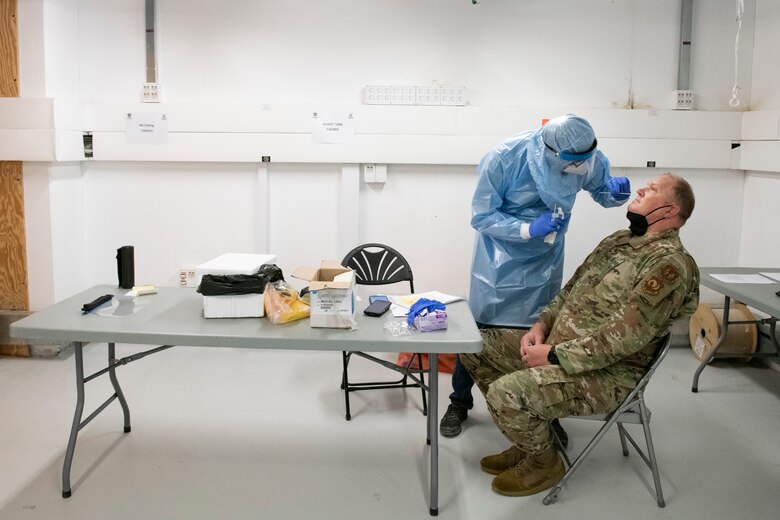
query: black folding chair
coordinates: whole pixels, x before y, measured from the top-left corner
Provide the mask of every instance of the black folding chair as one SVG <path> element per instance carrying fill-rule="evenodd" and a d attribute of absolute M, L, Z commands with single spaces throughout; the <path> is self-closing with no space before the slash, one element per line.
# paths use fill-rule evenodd
<path fill-rule="evenodd" d="M 588 416 L 572 416 L 566 419 L 583 419 L 604 421 L 604 424 L 572 463 L 562 446 L 561 442 L 553 429 L 553 435 L 560 451 L 563 455 L 568 469 L 562 478 L 549 492 L 543 500 L 544 505 L 548 505 L 556 500 L 563 486 L 613 425 L 617 424 L 620 437 L 623 455 L 629 456 L 626 439 L 630 442 L 647 465 L 652 471 L 654 482 L 657 502 L 659 507 L 666 507 L 662 491 L 657 462 L 649 425 L 651 414 L 644 401 L 644 391 L 654 373 L 667 354 L 671 344 L 671 334 L 667 333 L 660 341 L 653 360 L 648 369 L 635 388 L 613 413 Z M 635 441 L 624 428 L 623 423 L 642 424 L 647 448 L 647 455 L 643 452 Z"/>
<path fill-rule="evenodd" d="M 421 353 L 413 354 L 405 366 L 401 367 L 396 364 L 359 351 L 342 351 L 343 361 L 342 388 L 345 392 L 346 420 L 351 420 L 349 393 L 360 390 L 420 387 L 422 392 L 423 415 L 427 415 L 427 405 L 424 374 L 428 371 L 423 369 Z M 405 258 L 393 248 L 379 243 L 368 243 L 355 248 L 346 255 L 342 261 L 343 266 L 353 269 L 356 274 L 356 283 L 362 285 L 385 285 L 408 281 L 411 293 L 414 293 L 413 276 L 411 268 Z M 401 379 L 394 381 L 362 382 L 357 383 L 349 381 L 348 372 L 349 363 L 353 355 L 367 359 L 402 374 Z M 415 360 L 417 361 L 417 368 L 412 368 Z"/>

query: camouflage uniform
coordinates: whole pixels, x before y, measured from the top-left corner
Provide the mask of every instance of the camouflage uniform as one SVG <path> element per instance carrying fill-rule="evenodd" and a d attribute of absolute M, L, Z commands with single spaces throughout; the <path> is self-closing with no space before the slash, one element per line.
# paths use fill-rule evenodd
<path fill-rule="evenodd" d="M 461 355 L 461 360 L 485 395 L 489 410 L 503 434 L 525 452 L 538 453 L 550 447 L 552 441 L 548 426 L 548 420 L 574 415 L 591 415 L 613 411 L 638 383 L 660 339 L 676 318 L 693 313 L 698 305 L 699 275 L 697 265 L 681 244 L 677 229 L 645 236 L 633 236 L 627 229 L 606 237 L 586 259 L 563 289 L 541 313 L 539 320 L 550 331 L 544 343 L 555 345 L 560 364 L 525 368 L 520 357 L 520 339 L 525 331 L 502 329 L 483 329 L 483 353 Z"/>

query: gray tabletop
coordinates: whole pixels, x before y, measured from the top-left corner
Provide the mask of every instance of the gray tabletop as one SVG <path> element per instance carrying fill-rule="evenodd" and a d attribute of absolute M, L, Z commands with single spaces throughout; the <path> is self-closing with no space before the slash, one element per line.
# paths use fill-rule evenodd
<path fill-rule="evenodd" d="M 448 330 L 394 336 L 383 328 L 386 321 L 403 319 L 393 317 L 389 312 L 378 318 L 365 316 L 362 312 L 368 301 L 358 303 L 357 330 L 310 328 L 308 319 L 275 326 L 266 318 L 204 319 L 202 309 L 202 296 L 190 288 L 158 288 L 158 293 L 137 297 L 136 301 L 143 305 L 135 313 L 122 316 L 102 316 L 94 311 L 83 316 L 81 306 L 106 293 L 117 295 L 128 292 L 115 286 L 103 285 L 94 287 L 11 324 L 10 333 L 13 337 L 57 343 L 82 342 L 106 342 L 140 344 L 310 350 L 356 350 L 372 352 L 413 352 L 446 353 L 479 352 L 482 348 L 481 338 L 467 303 L 459 301 L 447 305 Z"/>
<path fill-rule="evenodd" d="M 718 280 L 710 275 L 715 274 L 755 274 L 763 272 L 772 273 L 780 272 L 779 267 L 753 268 L 721 267 L 700 267 L 702 285 L 721 293 L 769 315 L 775 317 L 780 317 L 780 297 L 775 294 L 780 288 L 780 282 L 768 284 L 728 283 Z"/>

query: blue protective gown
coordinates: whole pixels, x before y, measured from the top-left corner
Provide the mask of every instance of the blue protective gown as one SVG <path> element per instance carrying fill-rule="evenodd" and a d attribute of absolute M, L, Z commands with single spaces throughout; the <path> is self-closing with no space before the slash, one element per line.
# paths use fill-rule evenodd
<path fill-rule="evenodd" d="M 577 193 L 582 189 L 589 191 L 593 199 L 604 207 L 619 206 L 626 201 L 616 201 L 608 192 L 609 160 L 598 150 L 592 170 L 584 175 L 562 174 L 550 157 L 541 138 L 541 128 L 506 139 L 483 158 L 477 168 L 479 179 L 472 202 L 472 226 L 477 232 L 471 271 L 469 304 L 476 320 L 481 323 L 500 326 L 529 327 L 535 323 L 541 310 L 561 289 L 564 254 L 564 239 L 569 223 L 560 228 L 552 244 L 545 243 L 543 237 L 524 240 L 520 232 L 521 224 L 533 222 L 540 214 L 552 212 L 557 205 L 570 215 Z"/>

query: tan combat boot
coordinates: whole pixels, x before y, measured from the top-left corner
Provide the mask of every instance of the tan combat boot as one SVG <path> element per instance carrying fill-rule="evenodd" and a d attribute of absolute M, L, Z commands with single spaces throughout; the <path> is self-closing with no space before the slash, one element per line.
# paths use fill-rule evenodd
<path fill-rule="evenodd" d="M 507 470 L 517 465 L 524 460 L 527 454 L 515 446 L 513 446 L 501 453 L 494 455 L 487 456 L 481 459 L 480 464 L 483 471 L 492 475 L 498 475 Z"/>
<path fill-rule="evenodd" d="M 492 489 L 500 494 L 508 496 L 529 496 L 550 488 L 562 478 L 565 472 L 564 466 L 555 448 L 551 445 L 539 453 L 527 456 L 522 462 L 498 475 L 492 482 Z"/>

